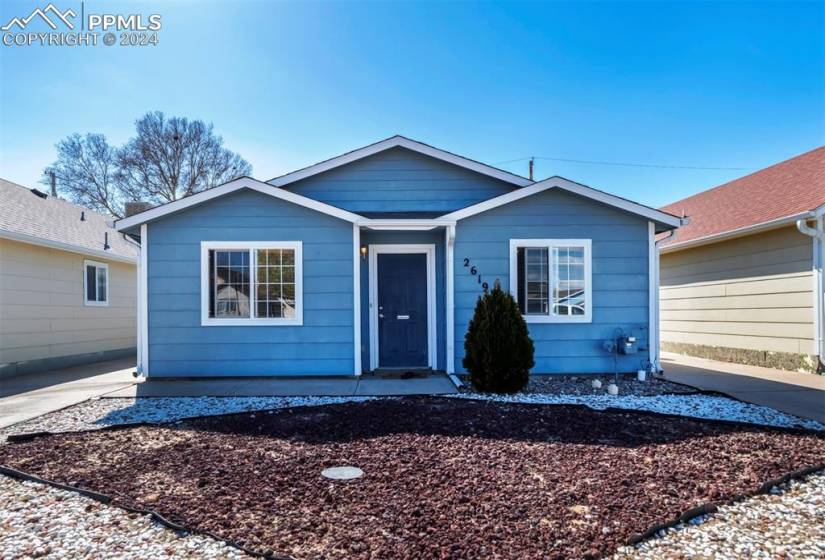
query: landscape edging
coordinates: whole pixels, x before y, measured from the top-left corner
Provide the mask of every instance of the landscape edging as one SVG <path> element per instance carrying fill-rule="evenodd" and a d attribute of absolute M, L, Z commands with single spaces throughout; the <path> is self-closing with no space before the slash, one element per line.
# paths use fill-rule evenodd
<path fill-rule="evenodd" d="M 248 555 L 269 560 L 295 560 L 290 556 L 284 556 L 271 553 L 264 553 L 250 549 L 234 541 L 219 536 L 209 531 L 188 528 L 167 519 L 155 510 L 137 508 L 117 503 L 119 504 L 113 506 L 128 512 L 151 516 L 151 518 L 167 528 L 171 529 L 178 533 L 184 533 L 202 535 L 227 544 L 242 551 Z M 0 464 L 0 474 L 20 480 L 33 482 L 53 487 L 61 490 L 78 493 L 83 496 L 107 505 L 112 505 L 112 497 L 105 494 L 68 485 L 46 479 L 8 467 Z"/>
<path fill-rule="evenodd" d="M 719 506 L 736 503 L 748 498 L 769 493 L 771 489 L 792 480 L 803 479 L 812 474 L 825 469 L 825 462 L 821 464 L 793 471 L 778 478 L 765 482 L 756 490 L 752 492 L 736 495 L 726 502 L 709 502 L 687 510 L 677 517 L 669 521 L 654 525 L 642 533 L 634 535 L 628 540 L 628 545 L 635 545 L 654 536 L 660 531 L 688 522 L 697 517 L 718 511 Z"/>

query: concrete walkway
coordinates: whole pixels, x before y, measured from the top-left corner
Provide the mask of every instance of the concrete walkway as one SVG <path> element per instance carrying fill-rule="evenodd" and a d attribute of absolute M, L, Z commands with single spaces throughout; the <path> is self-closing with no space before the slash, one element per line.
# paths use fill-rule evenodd
<path fill-rule="evenodd" d="M 662 353 L 662 364 L 665 379 L 703 389 L 723 393 L 746 402 L 767 406 L 783 412 L 825 423 L 825 376 L 806 373 L 801 373 L 728 363 L 667 353 Z"/>
<path fill-rule="evenodd" d="M 425 378 L 401 379 L 385 379 L 368 376 L 359 377 L 299 378 L 181 379 L 149 380 L 105 394 L 108 398 L 143 397 L 227 396 L 231 397 L 254 396 L 348 396 L 352 395 L 373 396 L 444 394 L 458 392 L 453 383 L 444 375 L 432 375 Z"/>
<path fill-rule="evenodd" d="M 4 427 L 82 402 L 92 397 L 134 385 L 136 381 L 131 374 L 135 368 L 135 359 L 125 358 L 39 373 L 0 379 L 0 428 Z"/>

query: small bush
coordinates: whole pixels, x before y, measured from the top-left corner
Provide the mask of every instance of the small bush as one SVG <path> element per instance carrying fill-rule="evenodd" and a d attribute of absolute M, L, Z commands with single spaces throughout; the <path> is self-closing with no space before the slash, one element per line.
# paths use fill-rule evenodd
<path fill-rule="evenodd" d="M 470 381 L 475 389 L 482 392 L 513 393 L 520 391 L 528 384 L 529 371 L 534 365 L 534 346 L 528 332 L 527 326 L 512 295 L 502 290 L 497 280 L 492 290 L 479 297 L 465 337 L 463 366 L 469 373 Z"/>

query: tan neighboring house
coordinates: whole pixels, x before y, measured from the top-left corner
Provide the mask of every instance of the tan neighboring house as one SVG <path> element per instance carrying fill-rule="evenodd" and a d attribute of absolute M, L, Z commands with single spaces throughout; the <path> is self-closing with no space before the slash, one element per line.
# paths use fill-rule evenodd
<path fill-rule="evenodd" d="M 727 361 L 798 371 L 822 371 L 824 358 L 822 265 L 825 260 L 825 234 L 822 226 L 825 209 L 825 146 L 664 207 L 664 211 L 689 217 L 689 224 L 679 229 L 675 236 L 660 243 L 660 322 L 661 350 Z"/>
<path fill-rule="evenodd" d="M 88 209 L 25 187 L 0 179 L 0 378 L 136 354 L 136 266 L 139 248 L 111 226 L 111 219 Z"/>

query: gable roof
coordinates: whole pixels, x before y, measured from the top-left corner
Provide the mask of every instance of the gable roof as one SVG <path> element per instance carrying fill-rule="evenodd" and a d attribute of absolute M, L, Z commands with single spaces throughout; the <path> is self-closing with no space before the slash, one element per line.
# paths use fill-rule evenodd
<path fill-rule="evenodd" d="M 550 189 L 556 188 L 638 215 L 654 222 L 658 225 L 657 232 L 665 231 L 679 227 L 681 223 L 680 218 L 666 212 L 642 205 L 620 197 L 571 181 L 561 177 L 555 176 L 514 191 L 444 215 L 439 219 L 448 220 L 460 220 Z"/>
<path fill-rule="evenodd" d="M 506 172 L 398 136 L 285 176 L 291 178 L 276 185 L 272 181 L 278 182 L 281 178 L 265 183 L 249 177 L 242 177 L 225 184 L 139 213 L 116 222 L 117 230 L 127 231 L 141 224 L 239 190 L 246 188 L 367 227 L 386 229 L 428 229 L 454 223 L 459 220 L 515 201 L 552 188 L 559 188 L 595 201 L 638 215 L 656 223 L 656 231 L 661 232 L 680 227 L 681 221 L 680 217 L 559 177 L 552 177 L 537 183 L 508 173 L 526 184 L 510 192 L 446 214 L 389 212 L 385 213 L 366 212 L 359 214 L 280 188 L 289 183 L 391 148 L 415 144 L 421 154 L 425 148 L 442 154 L 439 158 L 447 160 L 445 155 L 463 160 L 462 167 L 472 164 L 500 173 Z M 367 155 L 363 150 L 374 149 Z M 339 158 L 349 158 L 344 162 Z M 300 173 L 308 173 L 297 178 Z M 321 170 L 317 166 L 326 166 Z"/>
<path fill-rule="evenodd" d="M 679 215 L 685 214 L 689 219 L 689 224 L 681 229 L 678 234 L 668 246 L 669 250 L 695 245 L 753 231 L 792 223 L 803 215 L 825 203 L 825 145 L 754 173 L 667 205 L 661 209 Z"/>
<path fill-rule="evenodd" d="M 393 148 L 402 147 L 464 168 L 521 187 L 532 184 L 531 180 L 477 161 L 398 135 L 389 138 L 344 154 L 272 179 L 267 182 L 275 186 L 282 187 L 301 180 Z"/>
<path fill-rule="evenodd" d="M 152 220 L 231 193 L 243 189 L 250 189 L 272 197 L 287 201 L 353 223 L 363 219 L 361 216 L 316 200 L 281 189 L 249 177 L 241 177 L 224 184 L 186 197 L 178 200 L 160 205 L 117 221 L 116 226 L 118 230 L 123 231 Z"/>
<path fill-rule="evenodd" d="M 4 238 L 83 254 L 96 257 L 133 263 L 137 261 L 139 249 L 114 228 L 109 217 L 89 209 L 58 198 L 48 196 L 18 184 L 0 178 L 0 238 Z M 104 248 L 107 234 L 109 248 Z"/>

